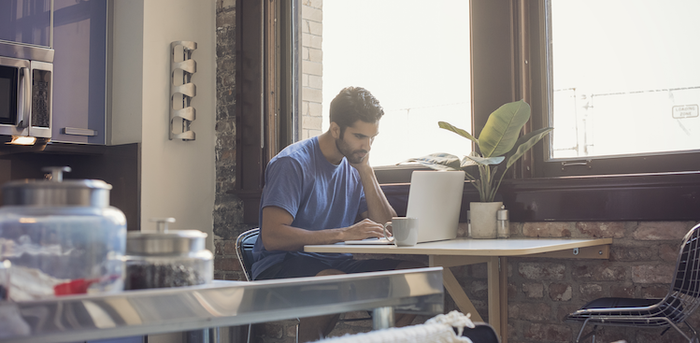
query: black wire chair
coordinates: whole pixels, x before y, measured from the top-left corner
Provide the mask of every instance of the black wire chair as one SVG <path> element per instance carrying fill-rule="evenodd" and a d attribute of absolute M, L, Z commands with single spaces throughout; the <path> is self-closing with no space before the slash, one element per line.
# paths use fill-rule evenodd
<path fill-rule="evenodd" d="M 241 233 L 237 238 L 235 245 L 237 257 L 242 270 L 243 271 L 247 281 L 253 281 L 252 272 L 253 256 L 252 251 L 258 236 L 260 233 L 260 228 L 254 228 Z M 368 316 L 356 318 L 342 318 L 338 321 L 346 322 L 363 321 L 372 320 L 371 314 L 369 312 Z M 249 325 L 247 342 L 251 342 L 252 326 Z M 298 342 L 299 320 L 297 317 L 297 321 L 295 337 Z"/>
<path fill-rule="evenodd" d="M 243 271 L 247 281 L 252 281 L 252 276 L 251 271 L 253 260 L 252 250 L 256 240 L 259 234 L 259 228 L 255 228 L 244 232 L 239 235 L 236 241 L 235 247 L 238 260 Z"/>
<path fill-rule="evenodd" d="M 247 281 L 253 281 L 252 270 L 252 265 L 254 261 L 252 250 L 260 233 L 260 228 L 254 228 L 241 233 L 237 238 L 235 245 L 237 258 L 240 264 L 242 270 Z M 249 324 L 248 327 L 246 343 L 251 341 L 253 335 L 252 330 L 252 324 Z M 297 318 L 295 342 L 298 342 L 298 320 Z"/>
<path fill-rule="evenodd" d="M 592 342 L 595 342 L 595 334 L 598 325 L 614 326 L 623 326 L 641 328 L 667 328 L 661 334 L 672 328 L 678 331 L 688 342 L 699 343 L 697 332 L 686 320 L 700 304 L 700 223 L 689 231 L 684 238 L 680 248 L 675 275 L 668 294 L 662 299 L 616 298 L 602 298 L 591 301 L 578 310 L 566 316 L 565 320 L 583 322 L 581 329 L 577 337 L 576 342 L 580 341 L 583 331 L 587 324 L 594 324 L 593 331 L 584 337 L 593 336 Z M 683 322 L 692 332 L 691 338 L 678 327 Z"/>

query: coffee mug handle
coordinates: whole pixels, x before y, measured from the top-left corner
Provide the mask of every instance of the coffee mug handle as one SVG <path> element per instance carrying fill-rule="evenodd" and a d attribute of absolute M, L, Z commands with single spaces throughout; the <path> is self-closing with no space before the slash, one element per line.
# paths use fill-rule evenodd
<path fill-rule="evenodd" d="M 383 227 L 384 238 L 387 240 L 391 241 L 393 237 L 391 238 L 388 237 L 387 232 L 387 227 L 388 227 L 392 226 L 392 222 L 388 222 L 384 224 Z"/>

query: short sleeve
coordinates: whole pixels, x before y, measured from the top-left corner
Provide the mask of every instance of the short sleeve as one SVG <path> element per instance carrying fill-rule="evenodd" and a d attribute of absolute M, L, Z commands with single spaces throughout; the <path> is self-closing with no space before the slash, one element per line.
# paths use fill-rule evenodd
<path fill-rule="evenodd" d="M 279 207 L 287 211 L 292 217 L 296 217 L 301 201 L 303 186 L 303 172 L 301 166 L 298 161 L 288 157 L 282 157 L 269 164 L 265 174 L 265 185 L 263 189 L 261 208 L 272 206 Z"/>

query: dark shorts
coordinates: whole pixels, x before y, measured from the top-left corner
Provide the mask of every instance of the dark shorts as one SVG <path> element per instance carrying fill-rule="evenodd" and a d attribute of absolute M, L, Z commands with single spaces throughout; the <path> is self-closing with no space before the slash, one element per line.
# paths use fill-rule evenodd
<path fill-rule="evenodd" d="M 326 260 L 312 256 L 287 254 L 283 262 L 268 268 L 261 273 L 256 279 L 257 280 L 303 277 L 315 276 L 323 270 L 330 269 L 336 269 L 348 274 L 355 273 L 394 270 L 403 261 L 394 259 L 378 259 L 356 260 L 352 258 L 337 260 Z"/>

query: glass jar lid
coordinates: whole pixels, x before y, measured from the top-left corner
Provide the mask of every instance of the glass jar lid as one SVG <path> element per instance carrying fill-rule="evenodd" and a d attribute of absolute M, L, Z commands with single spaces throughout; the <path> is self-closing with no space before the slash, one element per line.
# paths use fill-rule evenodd
<path fill-rule="evenodd" d="M 2 190 L 3 204 L 10 206 L 86 206 L 103 208 L 109 206 L 109 193 L 112 186 L 105 182 L 100 180 L 63 180 L 63 173 L 72 171 L 70 167 L 46 167 L 41 170 L 52 174 L 49 180 L 24 180 L 12 181 L 3 185 Z"/>
<path fill-rule="evenodd" d="M 154 256 L 177 255 L 195 253 L 205 249 L 205 241 L 207 234 L 197 230 L 167 231 L 167 223 L 175 222 L 174 218 L 152 220 L 158 223 L 157 232 L 127 232 L 126 255 Z"/>

